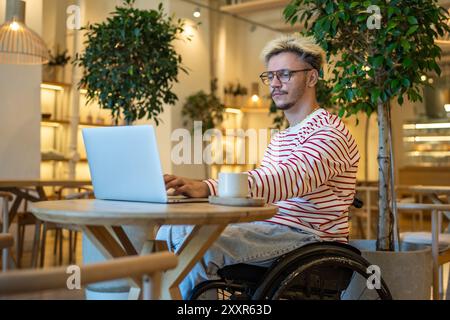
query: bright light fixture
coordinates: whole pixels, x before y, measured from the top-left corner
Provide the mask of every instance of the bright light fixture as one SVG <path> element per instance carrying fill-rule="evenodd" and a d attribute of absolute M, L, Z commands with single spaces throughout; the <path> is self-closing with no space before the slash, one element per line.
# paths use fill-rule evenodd
<path fill-rule="evenodd" d="M 450 136 L 416 136 L 414 137 L 405 137 L 404 140 L 406 142 L 446 142 L 450 141 Z"/>
<path fill-rule="evenodd" d="M 257 102 L 258 102 L 260 98 L 259 97 L 258 95 L 253 95 L 251 99 L 252 99 L 252 101 L 256 103 Z"/>
<path fill-rule="evenodd" d="M 423 123 L 421 124 L 407 124 L 403 125 L 403 129 L 409 130 L 414 129 L 441 129 L 450 128 L 450 123 Z"/>
<path fill-rule="evenodd" d="M 50 84 L 44 83 L 39 86 L 43 89 L 45 89 L 59 91 L 64 91 L 64 88 L 62 86 Z"/>
<path fill-rule="evenodd" d="M 44 64 L 49 61 L 49 56 L 48 49 L 43 39 L 35 32 L 26 26 L 25 21 L 25 12 L 26 2 L 19 0 L 6 0 L 6 12 L 5 23 L 0 26 L 0 63 L 11 64 L 22 64 L 29 65 Z"/>
<path fill-rule="evenodd" d="M 227 113 L 241 114 L 243 112 L 239 109 L 233 108 L 226 108 L 225 111 Z"/>
<path fill-rule="evenodd" d="M 200 8 L 198 7 L 194 10 L 193 15 L 195 18 L 199 18 L 201 15 Z"/>
<path fill-rule="evenodd" d="M 19 22 L 18 24 L 16 21 L 14 21 L 9 25 L 11 26 L 9 26 L 11 30 L 16 31 L 18 31 L 20 28 Z"/>

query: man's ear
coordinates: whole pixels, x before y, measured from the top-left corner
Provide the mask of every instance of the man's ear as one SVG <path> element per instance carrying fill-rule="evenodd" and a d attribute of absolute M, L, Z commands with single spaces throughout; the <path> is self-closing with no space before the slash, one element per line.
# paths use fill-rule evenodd
<path fill-rule="evenodd" d="M 308 82 L 308 87 L 313 87 L 317 84 L 319 77 L 318 71 L 315 69 L 314 68 L 310 74 L 309 73 Z"/>

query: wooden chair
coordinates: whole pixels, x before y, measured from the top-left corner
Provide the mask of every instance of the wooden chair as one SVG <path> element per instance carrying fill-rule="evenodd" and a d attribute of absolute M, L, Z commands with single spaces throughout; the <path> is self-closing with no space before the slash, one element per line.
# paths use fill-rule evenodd
<path fill-rule="evenodd" d="M 14 243 L 14 239 L 12 235 L 10 234 L 0 233 L 0 249 L 3 249 L 12 247 Z"/>
<path fill-rule="evenodd" d="M 34 237 L 32 247 L 32 254 L 31 263 L 32 267 L 36 267 L 37 265 L 39 250 L 39 245 L 41 234 L 41 226 L 42 222 L 35 218 L 33 214 L 28 211 L 28 202 L 26 199 L 23 203 L 23 211 L 17 213 L 16 217 L 17 227 L 17 242 L 16 246 L 17 264 L 17 268 L 21 268 L 24 249 L 25 236 L 26 226 L 34 226 Z M 34 190 L 25 188 L 22 190 L 26 193 L 33 192 Z"/>
<path fill-rule="evenodd" d="M 9 226 L 9 202 L 13 200 L 13 198 L 12 194 L 4 192 L 0 192 L 0 200 L 2 200 L 2 226 L 1 231 L 2 229 L 3 234 L 8 234 Z M 0 246 L 3 250 L 2 251 L 2 270 L 5 271 L 8 269 L 9 263 L 10 249 L 8 248 L 12 245 L 8 246 L 4 245 L 6 246 Z M 10 234 L 7 236 L 12 238 Z M 4 236 L 6 240 L 6 235 L 4 235 Z"/>
<path fill-rule="evenodd" d="M 178 262 L 178 258 L 174 253 L 166 252 L 149 254 L 148 255 L 127 257 L 114 259 L 103 263 L 90 264 L 81 266 L 79 270 L 80 280 L 80 285 L 83 286 L 88 284 L 126 278 L 131 278 L 139 284 L 142 279 L 143 300 L 159 299 L 161 288 L 160 281 L 161 273 L 169 269 L 175 268 Z M 30 293 L 48 290 L 65 289 L 69 290 L 68 285 L 69 279 L 72 275 L 66 267 L 54 267 L 56 268 L 33 270 L 35 269 L 12 271 L 0 274 L 0 287 L 2 296 Z"/>
<path fill-rule="evenodd" d="M 46 240 L 47 232 L 51 230 L 55 230 L 55 241 L 53 251 L 54 256 L 56 257 L 58 252 L 59 265 L 63 265 L 63 227 L 55 224 L 44 222 L 41 240 L 40 251 L 40 267 L 43 268 L 44 266 L 45 255 L 46 245 Z M 93 193 L 92 189 L 83 187 L 75 188 L 77 192 L 68 194 L 64 196 L 64 191 L 68 189 L 74 189 L 74 188 L 62 187 L 57 190 L 56 194 L 57 200 L 67 199 L 65 200 L 74 199 L 87 199 L 92 197 Z M 75 263 L 76 252 L 77 246 L 77 242 L 78 232 L 73 230 L 69 229 L 68 250 L 69 264 Z"/>
<path fill-rule="evenodd" d="M 8 251 L 10 247 L 12 247 L 14 243 L 14 239 L 12 235 L 4 233 L 0 233 L 0 249 L 2 252 L 2 269 L 5 273 L 6 272 L 8 268 L 9 258 Z"/>

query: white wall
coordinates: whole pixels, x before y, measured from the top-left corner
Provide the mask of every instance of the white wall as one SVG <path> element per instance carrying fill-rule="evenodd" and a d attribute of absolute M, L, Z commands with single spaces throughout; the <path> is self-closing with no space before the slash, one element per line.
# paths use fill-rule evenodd
<path fill-rule="evenodd" d="M 0 179 L 35 179 L 40 177 L 40 96 L 41 66 L 0 65 Z M 27 0 L 26 25 L 39 34 L 42 30 L 42 0 Z M 0 23 L 4 23 L 6 0 L 0 0 Z"/>
<path fill-rule="evenodd" d="M 185 102 L 187 97 L 201 90 L 210 93 L 211 70 L 210 72 L 210 37 L 209 14 L 208 10 L 202 9 L 200 18 L 194 18 L 192 14 L 196 6 L 185 2 L 175 0 L 170 3 L 170 11 L 178 18 L 184 19 L 186 25 L 185 32 L 189 32 L 192 36 L 191 41 L 184 40 L 175 42 L 175 47 L 178 53 L 182 56 L 183 64 L 188 70 L 188 74 L 181 72 L 178 77 L 179 83 L 174 84 L 174 90 L 179 99 L 175 106 L 169 107 L 171 114 L 171 129 L 183 128 L 183 118 L 181 114 L 182 107 Z M 172 172 L 177 175 L 193 178 L 201 179 L 206 178 L 206 171 L 205 165 L 193 164 L 186 164 L 176 165 L 172 163 Z M 200 21 L 201 25 L 197 26 Z M 207 1 L 202 2 L 207 3 Z"/>

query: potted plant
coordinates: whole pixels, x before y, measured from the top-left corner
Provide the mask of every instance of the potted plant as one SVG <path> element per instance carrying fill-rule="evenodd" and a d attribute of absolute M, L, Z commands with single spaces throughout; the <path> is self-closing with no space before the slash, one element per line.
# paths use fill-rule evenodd
<path fill-rule="evenodd" d="M 101 108 L 109 109 L 116 125 L 122 116 L 128 124 L 136 120 L 144 118 L 153 119 L 158 126 L 159 116 L 165 104 L 174 105 L 178 98 L 172 90 L 173 83 L 178 81 L 177 77 L 180 70 L 187 72 L 181 65 L 182 59 L 173 47 L 173 41 L 179 38 L 183 30 L 183 22 L 179 20 L 175 22 L 172 17 L 167 17 L 160 3 L 157 10 L 141 10 L 133 7 L 135 0 L 124 0 L 123 7 L 117 7 L 110 17 L 104 22 L 89 25 L 83 29 L 86 33 L 85 50 L 83 54 L 77 55 L 75 63 L 85 71 L 78 85 L 86 89 L 87 104 L 95 99 Z"/>
<path fill-rule="evenodd" d="M 391 126 L 390 109 L 392 100 L 396 99 L 399 105 L 403 104 L 405 96 L 411 101 L 422 101 L 421 89 L 424 84 L 420 77 L 425 73 L 440 73 L 440 69 L 436 61 L 440 57 L 441 49 L 433 42 L 437 36 L 449 31 L 447 10 L 438 5 L 436 0 L 419 0 L 403 1 L 397 0 L 361 1 L 305 0 L 294 0 L 284 9 L 284 18 L 291 24 L 304 24 L 306 33 L 314 36 L 327 52 L 331 70 L 332 102 L 340 107 L 339 116 L 350 116 L 361 112 L 368 114 L 377 113 L 379 130 L 379 150 L 378 154 L 379 174 L 379 217 L 377 241 L 366 252 L 371 262 L 379 264 L 394 297 L 401 298 L 429 298 L 429 286 L 421 284 L 431 282 L 430 263 L 423 256 L 430 253 L 426 249 L 422 256 L 415 252 L 394 252 L 394 225 L 395 197 L 393 185 Z"/>
<path fill-rule="evenodd" d="M 224 88 L 225 105 L 228 106 L 236 108 L 242 107 L 244 102 L 242 101 L 244 96 L 248 95 L 248 89 L 244 86 L 243 86 L 238 82 L 235 86 L 233 83 L 227 84 L 229 85 Z"/>
<path fill-rule="evenodd" d="M 68 50 L 64 50 L 63 53 L 59 52 L 59 46 L 54 55 L 50 50 L 49 53 L 50 58 L 48 64 L 44 65 L 43 76 L 43 81 L 54 82 L 64 82 L 64 68 L 71 58 L 68 54 Z"/>
<path fill-rule="evenodd" d="M 198 121 L 202 122 L 202 134 L 207 130 L 214 128 L 223 121 L 223 113 L 225 108 L 218 97 L 216 96 L 217 88 L 217 79 L 213 79 L 210 84 L 211 92 L 208 94 L 201 90 L 194 94 L 187 97 L 182 109 L 182 115 L 185 119 L 184 122 L 184 126 L 192 125 L 194 121 Z"/>

